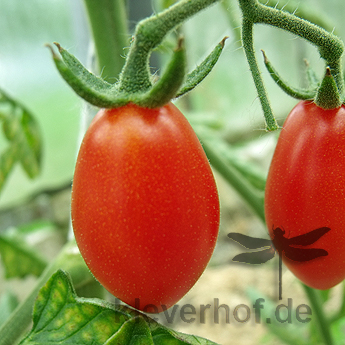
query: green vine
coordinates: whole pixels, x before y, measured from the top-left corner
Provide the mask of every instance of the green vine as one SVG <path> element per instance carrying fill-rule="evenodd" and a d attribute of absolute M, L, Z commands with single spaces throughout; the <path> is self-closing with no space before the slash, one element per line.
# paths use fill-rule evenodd
<path fill-rule="evenodd" d="M 271 108 L 256 60 L 253 42 L 253 30 L 254 24 L 265 24 L 282 29 L 305 39 L 317 47 L 321 58 L 325 60 L 326 64 L 326 68 L 330 73 L 325 74 L 326 81 L 320 85 L 324 85 L 316 91 L 315 101 L 318 106 L 327 109 L 337 108 L 343 103 L 343 96 L 344 85 L 341 61 L 344 50 L 344 44 L 339 38 L 320 27 L 306 20 L 284 11 L 264 5 L 255 0 L 239 0 L 240 7 L 243 15 L 242 26 L 242 39 L 245 52 L 264 113 L 265 117 L 267 130 L 273 130 L 278 128 L 272 112 Z M 329 78 L 334 79 L 334 82 L 328 82 Z M 278 74 L 272 73 L 273 77 Z"/>

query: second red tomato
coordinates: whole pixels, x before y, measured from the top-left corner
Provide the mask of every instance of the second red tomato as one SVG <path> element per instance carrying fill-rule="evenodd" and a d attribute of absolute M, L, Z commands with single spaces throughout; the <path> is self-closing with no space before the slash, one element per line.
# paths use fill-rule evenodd
<path fill-rule="evenodd" d="M 322 289 L 328 289 L 340 283 L 345 277 L 345 110 L 344 106 L 337 109 L 329 110 L 322 109 L 311 102 L 304 101 L 297 104 L 287 118 L 283 126 L 272 161 L 267 180 L 265 198 L 265 212 L 267 225 L 272 237 L 274 228 L 282 228 L 285 232 L 284 236 L 290 238 L 307 233 L 319 228 L 326 227 L 331 229 L 313 244 L 303 248 L 320 248 L 326 250 L 327 255 L 304 262 L 292 261 L 283 254 L 283 260 L 286 266 L 303 282 L 313 288 Z"/>

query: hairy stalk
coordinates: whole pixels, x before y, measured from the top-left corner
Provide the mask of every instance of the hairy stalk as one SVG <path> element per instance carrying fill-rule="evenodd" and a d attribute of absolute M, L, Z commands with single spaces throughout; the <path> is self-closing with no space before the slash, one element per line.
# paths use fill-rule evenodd
<path fill-rule="evenodd" d="M 279 128 L 274 116 L 268 99 L 267 94 L 256 59 L 253 41 L 253 23 L 245 18 L 244 17 L 242 25 L 242 34 L 243 46 L 257 91 L 261 104 L 264 113 L 266 124 L 266 128 L 269 132 L 275 130 Z"/>

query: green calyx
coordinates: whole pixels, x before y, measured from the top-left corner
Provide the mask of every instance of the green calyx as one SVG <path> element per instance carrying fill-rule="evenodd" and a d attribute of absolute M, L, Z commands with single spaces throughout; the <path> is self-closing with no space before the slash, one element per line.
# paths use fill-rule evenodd
<path fill-rule="evenodd" d="M 183 0 L 159 14 L 146 19 L 138 24 L 134 35 L 126 61 L 117 83 L 112 84 L 88 71 L 75 57 L 56 43 L 60 56 L 54 52 L 53 48 L 49 45 L 56 66 L 61 75 L 77 94 L 92 105 L 103 108 L 114 108 L 123 106 L 129 103 L 134 103 L 143 107 L 154 108 L 162 106 L 171 100 L 181 96 L 190 91 L 206 77 L 218 60 L 224 46 L 225 39 L 223 39 L 197 68 L 190 73 L 186 75 L 186 57 L 183 39 L 179 37 L 177 45 L 168 64 L 157 80 L 150 72 L 149 63 L 149 58 L 153 50 L 159 46 L 168 33 L 194 14 L 219 0 Z"/>
<path fill-rule="evenodd" d="M 315 104 L 324 109 L 333 109 L 337 108 L 341 106 L 343 102 L 343 98 L 338 88 L 338 86 L 333 76 L 329 67 L 327 67 L 325 75 L 321 83 L 319 88 L 318 88 L 316 96 L 314 100 Z"/>

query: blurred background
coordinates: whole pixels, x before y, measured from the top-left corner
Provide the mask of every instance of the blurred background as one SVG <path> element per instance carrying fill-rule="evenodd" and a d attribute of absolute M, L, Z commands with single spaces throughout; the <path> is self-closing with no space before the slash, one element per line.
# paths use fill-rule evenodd
<path fill-rule="evenodd" d="M 20 165 L 16 164 L 0 192 L 0 232 L 10 228 L 31 227 L 41 230 L 29 239 L 48 260 L 56 255 L 65 241 L 69 228 L 69 215 L 70 189 L 79 142 L 83 134 L 80 130 L 81 114 L 84 108 L 83 103 L 62 79 L 55 68 L 50 52 L 44 45 L 56 41 L 73 54 L 87 66 L 93 52 L 87 17 L 82 0 L 10 0 L 0 0 L 0 88 L 27 108 L 37 121 L 42 137 L 42 171 L 37 178 L 30 180 Z M 213 71 L 190 95 L 179 100 L 177 104 L 195 128 L 206 135 L 215 135 L 223 140 L 230 155 L 242 163 L 250 162 L 262 176 L 266 175 L 278 133 L 266 133 L 262 111 L 240 41 L 240 13 L 237 1 L 228 0 L 221 4 L 217 4 L 197 15 L 185 23 L 181 29 L 185 37 L 189 64 L 190 68 L 195 67 L 215 46 L 225 36 L 229 36 L 220 59 Z M 265 227 L 231 187 L 216 173 L 222 208 L 222 224 L 217 247 L 208 269 L 198 283 L 181 303 L 208 304 L 218 297 L 220 303 L 226 303 L 232 311 L 237 305 L 245 303 L 251 306 L 246 290 L 253 286 L 274 299 L 277 293 L 276 262 L 254 268 L 230 264 L 230 260 L 240 250 L 225 238 L 228 232 L 240 232 L 259 237 L 267 237 Z M 305 58 L 320 78 L 324 72 L 324 64 L 319 57 L 317 49 L 304 41 L 280 30 L 260 25 L 255 27 L 255 42 L 258 60 L 276 118 L 281 123 L 297 101 L 284 94 L 272 81 L 264 67 L 260 49 L 264 50 L 275 67 L 287 81 L 296 86 L 305 86 Z M 196 323 L 187 324 L 177 320 L 173 328 L 188 333 L 201 335 L 222 344 L 258 344 L 264 341 L 271 344 L 279 344 L 273 335 L 267 333 L 263 324 L 216 323 L 210 320 L 204 324 Z M 284 1 L 277 4 L 314 18 L 328 30 L 334 31 L 341 37 L 345 38 L 345 2 L 340 0 L 312 0 Z M 127 5 L 131 31 L 137 22 L 165 6 L 163 0 L 128 0 Z M 19 299 L 24 298 L 29 288 L 35 281 L 35 277 L 4 279 L 4 271 L 0 268 L 0 294 L 11 289 Z M 283 292 L 288 296 L 296 296 L 296 301 L 306 302 L 302 290 L 289 273 L 285 271 Z M 174 46 L 172 41 L 152 57 L 153 68 L 159 70 Z M 0 137 L 0 153 L 6 148 L 7 140 L 1 132 Z"/>

